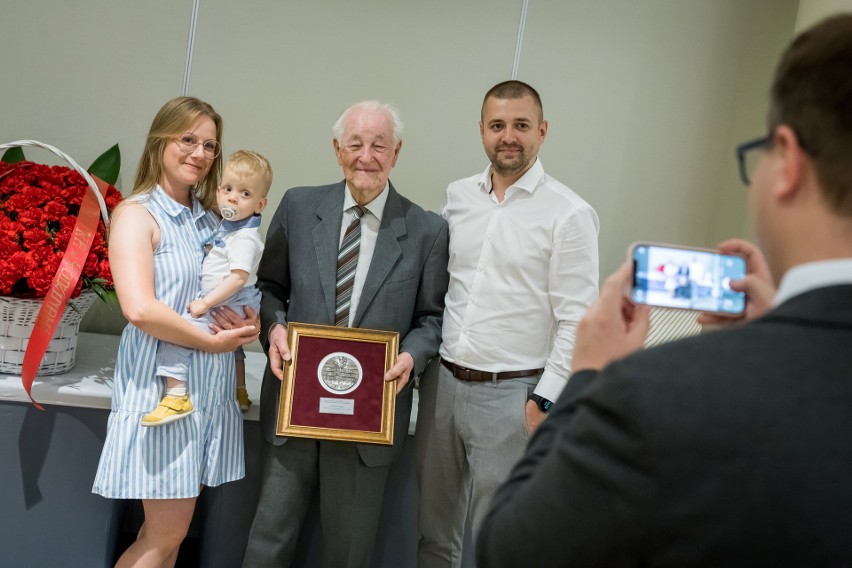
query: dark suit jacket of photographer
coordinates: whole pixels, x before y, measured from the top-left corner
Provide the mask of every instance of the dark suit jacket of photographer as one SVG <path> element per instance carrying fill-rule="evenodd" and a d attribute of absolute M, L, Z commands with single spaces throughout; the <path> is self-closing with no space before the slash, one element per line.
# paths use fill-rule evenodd
<path fill-rule="evenodd" d="M 525 456 L 496 496 L 477 543 L 479 567 L 522 566 L 851 566 L 852 558 L 852 286 L 832 286 L 797 295 L 758 320 L 734 329 L 711 333 L 641 352 L 609 366 L 603 372 L 587 371 L 574 374 L 553 411 L 531 441 Z"/>

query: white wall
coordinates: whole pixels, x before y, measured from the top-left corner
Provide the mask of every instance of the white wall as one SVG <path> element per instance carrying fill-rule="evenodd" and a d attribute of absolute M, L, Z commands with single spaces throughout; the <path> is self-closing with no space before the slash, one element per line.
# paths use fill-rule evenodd
<path fill-rule="evenodd" d="M 798 0 L 530 0 L 517 76 L 539 88 L 551 130 L 540 155 L 548 171 L 593 203 L 600 215 L 602 273 L 607 274 L 622 261 L 629 241 L 647 239 L 711 246 L 723 237 L 748 234 L 744 190 L 737 177 L 733 145 L 763 132 L 770 72 L 802 15 Z M 519 0 L 344 1 L 307 2 L 200 0 L 189 93 L 211 102 L 225 118 L 225 152 L 246 146 L 268 155 L 275 171 L 270 213 L 288 186 L 334 182 L 342 177 L 332 154 L 330 125 L 345 106 L 363 98 L 381 98 L 399 106 L 407 127 L 401 157 L 391 178 L 399 190 L 425 207 L 438 210 L 448 181 L 482 170 L 487 165 L 478 136 L 479 109 L 485 90 L 511 74 L 523 2 Z M 181 93 L 192 1 L 165 0 L 141 2 L 38 0 L 5 4 L 0 21 L 0 77 L 0 141 L 32 137 L 58 146 L 86 165 L 117 140 L 123 152 L 121 188 L 128 191 L 149 122 L 164 101 Z M 84 320 L 84 330 L 119 332 L 121 319 L 98 307 Z"/>
<path fill-rule="evenodd" d="M 795 28 L 797 32 L 801 31 L 825 17 L 837 12 L 847 12 L 852 11 L 852 0 L 800 0 L 797 15 Z"/>
<path fill-rule="evenodd" d="M 733 149 L 737 143 L 762 134 L 770 72 L 778 54 L 791 37 L 796 1 L 761 0 L 744 2 L 735 0 L 626 2 L 618 0 L 584 1 L 563 2 L 533 3 L 520 77 L 541 87 L 550 121 L 550 138 L 541 155 L 547 168 L 594 204 L 601 218 L 601 246 L 602 274 L 608 274 L 624 260 L 628 244 L 635 240 L 652 240 L 712 247 L 724 237 L 743 234 L 746 215 L 745 189 L 739 181 Z"/>

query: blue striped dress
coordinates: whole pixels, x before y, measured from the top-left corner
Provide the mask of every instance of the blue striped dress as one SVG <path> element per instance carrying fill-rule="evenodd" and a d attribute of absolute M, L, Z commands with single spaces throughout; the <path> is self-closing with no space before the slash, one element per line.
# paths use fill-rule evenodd
<path fill-rule="evenodd" d="M 107 434 L 94 482 L 93 492 L 109 498 L 163 499 L 196 497 L 202 485 L 214 486 L 244 477 L 244 448 L 242 415 L 235 398 L 236 379 L 233 353 L 212 354 L 194 351 L 191 358 L 187 386 L 195 411 L 188 418 L 157 427 L 142 427 L 139 419 L 156 407 L 165 390 L 165 381 L 154 376 L 158 340 L 130 324 L 123 330 L 118 351 L 113 383 L 113 394 Z M 195 297 L 199 286 L 204 243 L 209 240 L 217 224 L 216 216 L 207 212 L 194 200 L 192 210 L 176 203 L 159 187 L 151 193 L 130 198 L 139 200 L 158 223 L 161 235 L 159 244 L 154 253 L 155 296 L 180 314 Z"/>

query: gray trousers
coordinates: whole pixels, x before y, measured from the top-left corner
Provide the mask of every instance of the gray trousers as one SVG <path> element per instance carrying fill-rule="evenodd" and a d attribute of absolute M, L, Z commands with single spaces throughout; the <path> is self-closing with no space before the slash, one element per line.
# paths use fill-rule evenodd
<path fill-rule="evenodd" d="M 417 427 L 415 436 L 417 469 L 420 492 L 418 568 L 461 566 L 464 525 L 469 509 L 472 516 L 473 535 L 475 539 L 496 489 L 506 480 L 516 462 L 522 455 L 529 437 L 526 429 L 525 408 L 528 397 L 538 382 L 540 375 L 492 382 L 466 382 L 456 379 L 444 365 L 431 364 L 421 379 Z"/>
<path fill-rule="evenodd" d="M 247 568 L 291 566 L 296 553 L 296 545 L 311 503 L 311 497 L 319 483 L 320 518 L 322 537 L 322 566 L 328 568 L 369 566 L 378 526 L 385 486 L 390 466 L 367 467 L 361 460 L 355 443 L 308 439 L 292 437 L 279 447 L 263 442 L 261 486 L 259 503 L 251 529 L 243 566 Z"/>

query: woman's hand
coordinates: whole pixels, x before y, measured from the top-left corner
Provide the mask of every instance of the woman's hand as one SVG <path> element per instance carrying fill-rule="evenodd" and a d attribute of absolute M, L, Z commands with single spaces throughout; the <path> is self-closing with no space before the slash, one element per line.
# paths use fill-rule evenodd
<path fill-rule="evenodd" d="M 211 338 L 214 346 L 208 351 L 215 352 L 221 352 L 232 351 L 239 347 L 257 340 L 260 333 L 260 319 L 257 313 L 249 307 L 244 308 L 245 316 L 241 317 L 238 313 L 228 307 L 223 306 L 211 310 L 210 314 L 217 323 L 211 323 L 210 327 L 214 334 Z"/>

